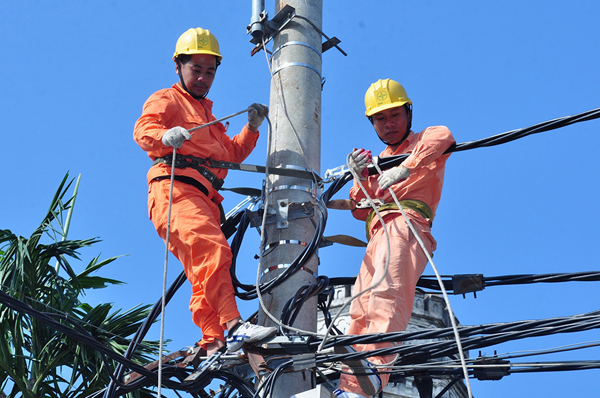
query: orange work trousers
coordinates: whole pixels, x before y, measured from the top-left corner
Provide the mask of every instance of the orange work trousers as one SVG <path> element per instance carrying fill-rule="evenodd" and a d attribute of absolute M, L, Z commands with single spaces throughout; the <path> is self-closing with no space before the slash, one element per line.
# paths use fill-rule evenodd
<path fill-rule="evenodd" d="M 174 180 L 171 214 L 171 229 L 169 239 L 169 251 L 182 263 L 187 277 L 192 287 L 192 294 L 189 307 L 195 324 L 201 328 L 203 338 L 199 343 L 203 348 L 216 339 L 224 340 L 225 323 L 240 316 L 235 299 L 235 295 L 230 274 L 232 255 L 230 247 L 220 227 L 220 213 L 218 205 L 211 201 L 207 196 L 194 186 Z M 150 182 L 148 204 L 150 217 L 160 237 L 166 240 L 170 179 Z"/>
<path fill-rule="evenodd" d="M 378 220 L 374 218 L 371 230 L 371 236 L 353 291 L 353 296 L 375 284 L 381 279 L 380 283 L 352 301 L 350 308 L 351 321 L 349 327 L 348 334 L 360 335 L 364 334 L 406 331 L 412 312 L 416 285 L 428 261 L 424 252 L 399 211 L 384 213 L 383 217 L 390 240 L 389 253 L 385 231 Z M 407 209 L 405 212 L 430 254 L 435 250 L 436 243 L 430 232 L 429 222 L 416 212 Z M 341 374 L 339 389 L 364 395 L 355 376 L 348 374 Z M 393 346 L 392 342 L 355 345 L 356 351 L 367 351 Z M 394 360 L 395 355 L 381 357 L 370 357 L 369 361 L 378 364 L 383 364 Z M 388 383 L 390 374 L 380 373 L 383 389 Z M 385 270 L 386 262 L 389 257 L 389 264 L 387 272 Z"/>

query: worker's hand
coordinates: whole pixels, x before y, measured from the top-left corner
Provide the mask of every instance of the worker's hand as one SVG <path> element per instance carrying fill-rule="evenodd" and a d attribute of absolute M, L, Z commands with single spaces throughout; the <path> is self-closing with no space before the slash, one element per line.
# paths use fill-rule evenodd
<path fill-rule="evenodd" d="M 372 162 L 372 156 L 370 150 L 358 149 L 354 148 L 353 152 L 349 155 L 349 159 L 348 166 L 358 175 L 360 180 L 365 180 L 368 175 L 367 165 Z"/>
<path fill-rule="evenodd" d="M 258 129 L 263 122 L 265 118 L 268 114 L 269 109 L 267 105 L 256 103 L 254 103 L 249 106 L 250 110 L 248 112 L 248 123 L 252 128 Z"/>
<path fill-rule="evenodd" d="M 182 146 L 184 141 L 191 139 L 191 135 L 185 128 L 178 126 L 172 128 L 165 132 L 162 138 L 162 141 L 164 145 L 173 147 L 178 149 Z"/>
<path fill-rule="evenodd" d="M 400 166 L 394 167 L 383 172 L 378 179 L 379 187 L 377 194 L 377 196 L 381 196 L 382 193 L 392 185 L 401 181 L 409 177 L 410 173 L 408 169 L 405 166 L 401 165 Z"/>

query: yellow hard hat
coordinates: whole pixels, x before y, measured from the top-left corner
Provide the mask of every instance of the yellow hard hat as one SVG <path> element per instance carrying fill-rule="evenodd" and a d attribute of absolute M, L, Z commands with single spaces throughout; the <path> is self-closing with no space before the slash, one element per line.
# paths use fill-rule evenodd
<path fill-rule="evenodd" d="M 365 95 L 365 104 L 366 110 L 365 115 L 368 117 L 387 109 L 398 107 L 408 104 L 412 105 L 412 102 L 408 96 L 403 86 L 394 80 L 388 79 L 382 80 L 380 79 L 369 87 Z"/>
<path fill-rule="evenodd" d="M 216 38 L 209 30 L 200 28 L 191 28 L 182 34 L 177 41 L 175 52 L 173 56 L 173 60 L 182 54 L 208 54 L 216 56 L 219 63 L 222 59 L 219 49 L 219 44 Z"/>

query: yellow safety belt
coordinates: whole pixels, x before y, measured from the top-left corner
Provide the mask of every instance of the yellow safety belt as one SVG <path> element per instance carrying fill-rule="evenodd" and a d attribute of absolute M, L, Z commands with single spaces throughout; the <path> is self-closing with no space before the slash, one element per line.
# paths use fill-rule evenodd
<path fill-rule="evenodd" d="M 415 211 L 425 218 L 430 220 L 430 228 L 432 221 L 433 217 L 433 213 L 430 207 L 425 203 L 421 201 L 417 200 L 408 199 L 406 200 L 400 200 L 399 203 L 403 209 L 410 209 Z M 376 215 L 376 213 L 373 209 L 369 214 L 366 220 L 366 234 L 368 241 L 370 238 L 370 227 L 371 223 Z M 379 212 L 386 210 L 398 210 L 398 206 L 394 203 L 387 203 L 377 208 Z"/>

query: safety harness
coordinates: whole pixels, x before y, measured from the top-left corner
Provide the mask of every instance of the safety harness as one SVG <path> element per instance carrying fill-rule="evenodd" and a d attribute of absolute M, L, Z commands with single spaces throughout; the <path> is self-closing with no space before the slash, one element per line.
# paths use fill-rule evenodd
<path fill-rule="evenodd" d="M 430 207 L 425 203 L 421 201 L 417 200 L 409 199 L 404 200 L 399 201 L 400 206 L 404 209 L 409 209 L 415 211 L 420 214 L 424 218 L 429 220 L 429 226 L 432 226 L 433 213 Z M 374 210 L 368 214 L 366 221 L 366 231 L 367 239 L 370 240 L 370 226 L 376 214 Z M 387 203 L 378 207 L 377 209 L 379 212 L 387 210 L 398 210 L 398 206 L 394 203 Z"/>
<path fill-rule="evenodd" d="M 217 190 L 222 189 L 223 181 L 211 172 L 207 167 L 212 168 L 218 168 L 252 172 L 264 174 L 268 169 L 269 174 L 274 174 L 284 176 L 294 177 L 312 180 L 319 182 L 323 179 L 315 172 L 307 170 L 303 170 L 281 167 L 268 167 L 256 165 L 235 163 L 226 161 L 222 161 L 210 159 L 205 159 L 188 155 L 181 155 L 177 154 L 175 167 L 178 168 L 192 167 L 199 171 L 213 186 Z M 172 165 L 172 154 L 154 159 L 153 165 L 159 163 L 164 163 L 170 166 Z M 187 130 L 192 131 L 193 129 Z"/>
<path fill-rule="evenodd" d="M 224 184 L 224 180 L 218 177 L 206 167 L 203 165 L 211 166 L 211 159 L 205 159 L 189 155 L 184 155 L 176 154 L 175 163 L 175 168 L 185 168 L 190 167 L 196 170 L 208 181 L 209 181 L 215 190 L 220 190 Z M 166 164 L 172 167 L 173 163 L 173 154 L 169 154 L 162 157 L 157 157 L 153 162 L 153 166 L 160 163 Z M 204 193 L 208 195 L 208 191 Z"/>
<path fill-rule="evenodd" d="M 224 180 L 219 178 L 207 168 L 202 166 L 204 164 L 209 164 L 207 159 L 200 158 L 189 155 L 184 155 L 176 154 L 175 161 L 175 168 L 184 168 L 191 167 L 198 171 L 208 181 L 209 181 L 215 190 L 220 190 L 224 183 Z M 192 177 L 177 175 L 172 176 L 176 180 L 195 187 L 201 191 L 205 196 L 209 197 L 209 190 L 201 183 Z M 153 162 L 153 166 L 160 163 L 166 164 L 173 167 L 173 154 L 169 154 L 162 157 L 157 157 Z M 221 203 L 218 203 L 221 225 L 226 221 L 224 210 Z M 155 177 L 153 180 L 157 181 L 165 179 L 172 178 L 168 175 Z"/>

